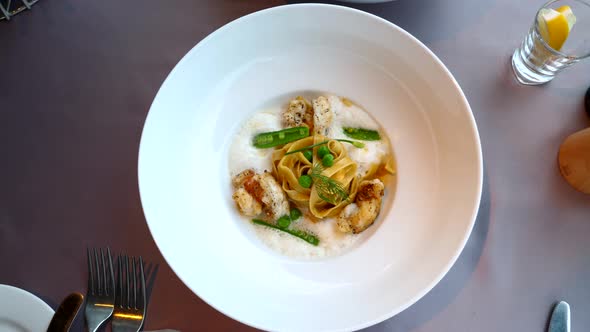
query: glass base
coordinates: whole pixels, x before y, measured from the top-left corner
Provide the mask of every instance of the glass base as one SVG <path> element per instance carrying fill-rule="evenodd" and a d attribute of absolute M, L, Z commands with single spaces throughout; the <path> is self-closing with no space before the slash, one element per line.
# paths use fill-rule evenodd
<path fill-rule="evenodd" d="M 517 48 L 513 54 L 511 60 L 513 70 L 516 77 L 519 83 L 527 85 L 539 85 L 544 84 L 552 80 L 556 76 L 543 74 L 527 65 L 526 61 L 522 58 L 521 49 Z"/>

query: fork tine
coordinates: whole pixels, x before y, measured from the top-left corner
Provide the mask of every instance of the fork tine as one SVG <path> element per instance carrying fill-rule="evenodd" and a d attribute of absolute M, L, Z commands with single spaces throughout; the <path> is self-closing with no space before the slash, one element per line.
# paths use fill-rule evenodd
<path fill-rule="evenodd" d="M 118 262 L 118 270 L 117 281 L 116 285 L 117 289 L 115 293 L 115 300 L 116 304 L 120 307 L 122 307 L 123 297 L 123 281 L 122 272 L 123 274 L 122 267 L 122 255 L 119 255 L 117 260 Z"/>
<path fill-rule="evenodd" d="M 90 248 L 87 248 L 87 253 L 88 273 L 88 289 L 91 295 L 95 293 L 94 284 L 94 279 L 93 268 L 92 257 L 90 253 Z"/>
<path fill-rule="evenodd" d="M 132 273 L 133 279 L 132 278 L 133 283 L 133 298 L 132 307 L 137 309 L 137 278 L 136 259 L 134 256 L 132 259 L 132 263 L 133 275 Z"/>
<path fill-rule="evenodd" d="M 96 248 L 93 249 L 94 256 L 94 260 L 96 269 L 95 274 L 94 273 L 96 279 L 94 280 L 96 281 L 95 285 L 97 286 L 96 293 L 100 295 L 101 293 L 102 295 L 102 286 L 100 274 L 100 269 L 98 255 Z"/>
<path fill-rule="evenodd" d="M 146 309 L 146 292 L 145 277 L 142 258 L 140 255 L 139 259 L 140 279 L 141 294 L 141 298 L 140 307 L 137 309 L 144 310 Z"/>
<path fill-rule="evenodd" d="M 126 281 L 125 286 L 126 284 L 126 300 L 125 305 L 128 309 L 130 306 L 130 285 L 129 260 L 129 256 L 125 256 L 125 262 L 124 260 L 125 265 Z"/>
<path fill-rule="evenodd" d="M 102 288 L 103 292 L 101 293 L 104 295 L 108 294 L 107 288 L 108 282 L 106 276 L 107 278 L 107 268 L 105 260 L 105 256 L 103 250 L 103 248 L 100 248 L 101 263 L 102 269 L 102 276 L 101 274 L 102 280 Z"/>
<path fill-rule="evenodd" d="M 111 254 L 110 249 L 108 246 L 107 249 L 108 260 L 109 274 L 109 279 L 108 286 L 107 295 L 110 295 L 114 293 L 114 280 L 113 263 Z"/>

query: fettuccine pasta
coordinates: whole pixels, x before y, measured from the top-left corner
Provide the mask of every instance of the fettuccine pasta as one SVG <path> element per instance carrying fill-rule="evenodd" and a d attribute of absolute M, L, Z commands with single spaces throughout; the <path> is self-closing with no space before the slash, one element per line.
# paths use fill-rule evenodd
<path fill-rule="evenodd" d="M 284 147 L 273 152 L 272 158 L 273 166 L 273 171 L 279 183 L 290 199 L 296 203 L 299 207 L 307 207 L 314 217 L 319 218 L 331 217 L 336 215 L 348 204 L 355 198 L 356 192 L 360 178 L 356 175 L 357 165 L 353 160 L 348 157 L 346 150 L 342 143 L 325 137 L 320 135 L 316 135 L 285 145 Z M 334 162 L 332 166 L 323 170 L 321 174 L 339 182 L 348 193 L 348 200 L 341 201 L 334 204 L 322 199 L 315 185 L 310 188 L 304 188 L 297 182 L 300 176 L 306 174 L 310 174 L 312 167 L 312 163 L 306 159 L 302 152 L 285 155 L 287 152 L 300 149 L 310 145 L 320 143 L 325 141 L 329 141 L 326 145 L 331 153 L 334 155 Z M 313 152 L 317 154 L 317 146 Z"/>

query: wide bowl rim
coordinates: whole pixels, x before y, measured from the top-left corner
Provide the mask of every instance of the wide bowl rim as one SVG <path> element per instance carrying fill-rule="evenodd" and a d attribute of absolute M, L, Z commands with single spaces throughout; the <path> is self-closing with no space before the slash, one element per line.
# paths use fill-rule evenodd
<path fill-rule="evenodd" d="M 294 8 L 308 7 L 309 9 L 320 8 L 327 8 L 336 12 L 361 16 L 381 23 L 410 39 L 418 46 L 425 51 L 438 67 L 443 70 L 446 77 L 452 85 L 467 113 L 473 141 L 477 149 L 477 192 L 471 212 L 470 223 L 462 237 L 461 242 L 452 256 L 436 278 L 402 306 L 396 306 L 386 313 L 356 325 L 345 328 L 331 329 L 325 331 L 336 331 L 359 330 L 382 322 L 402 312 L 422 298 L 434 288 L 447 274 L 455 263 L 462 252 L 472 232 L 480 206 L 483 186 L 483 160 L 481 143 L 479 133 L 472 110 L 466 97 L 453 75 L 440 59 L 426 46 L 415 37 L 395 24 L 375 15 L 359 10 L 345 6 L 328 4 L 302 3 L 304 4 L 291 4 L 268 8 L 238 18 L 224 25 L 211 33 L 189 50 L 177 63 L 164 80 L 155 96 L 143 126 L 138 152 L 138 184 L 140 199 L 148 228 L 153 239 L 159 251 L 177 277 L 196 295 L 207 304 L 228 317 L 249 326 L 263 330 L 267 327 L 247 321 L 228 312 L 222 308 L 204 298 L 179 274 L 173 266 L 169 264 L 170 260 L 162 250 L 154 234 L 143 205 L 145 193 L 145 189 L 141 179 L 142 151 L 145 151 L 144 136 L 149 123 L 152 109 L 155 103 L 166 84 L 193 54 L 208 46 L 216 36 L 244 21 L 255 19 L 260 16 L 269 15 Z"/>

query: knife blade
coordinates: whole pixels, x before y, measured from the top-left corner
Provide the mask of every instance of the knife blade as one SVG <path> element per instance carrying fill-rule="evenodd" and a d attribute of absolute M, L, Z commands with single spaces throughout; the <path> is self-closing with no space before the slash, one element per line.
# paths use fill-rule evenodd
<path fill-rule="evenodd" d="M 568 303 L 564 301 L 560 301 L 555 307 L 552 313 L 549 326 L 548 332 L 570 332 L 571 326 L 570 320 L 571 318 L 570 311 L 570 307 Z"/>
<path fill-rule="evenodd" d="M 53 316 L 51 321 L 48 327 L 47 332 L 65 332 L 69 331 L 70 327 L 78 312 L 84 300 L 84 298 L 82 294 L 76 292 L 69 295 L 63 300 Z"/>

